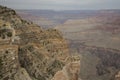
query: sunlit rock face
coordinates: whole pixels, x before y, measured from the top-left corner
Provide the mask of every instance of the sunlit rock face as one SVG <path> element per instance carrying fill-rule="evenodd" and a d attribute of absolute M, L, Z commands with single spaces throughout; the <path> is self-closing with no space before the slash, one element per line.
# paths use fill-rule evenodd
<path fill-rule="evenodd" d="M 62 70 L 58 71 L 54 76 L 52 80 L 78 80 L 79 78 L 80 64 L 79 60 L 78 62 L 72 62 L 65 65 Z"/>

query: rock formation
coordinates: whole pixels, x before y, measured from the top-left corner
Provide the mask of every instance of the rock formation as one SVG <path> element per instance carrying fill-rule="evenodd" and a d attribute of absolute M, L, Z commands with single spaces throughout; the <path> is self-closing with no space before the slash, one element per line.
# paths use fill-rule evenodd
<path fill-rule="evenodd" d="M 62 70 L 57 72 L 54 76 L 52 80 L 78 80 L 79 76 L 80 62 L 79 61 L 77 62 L 73 62 L 69 63 L 65 66 L 64 66 Z"/>
<path fill-rule="evenodd" d="M 120 80 L 120 70 L 115 76 L 114 80 Z"/>
<path fill-rule="evenodd" d="M 6 7 L 0 6 L 0 80 L 51 80 L 55 75 L 55 80 L 59 80 L 56 77 L 56 76 L 59 72 L 57 71 L 65 70 L 70 76 L 67 77 L 74 77 L 72 78 L 66 78 L 69 80 L 78 80 L 79 64 L 74 62 L 70 63 L 70 60 L 66 60 L 66 58 L 70 57 L 68 48 L 67 43 L 63 38 L 60 32 L 54 29 L 51 29 L 45 30 L 40 27 L 36 25 L 26 21 L 22 19 L 17 15 L 15 11 L 11 9 Z M 75 70 L 74 71 L 74 66 L 76 66 Z M 67 72 L 67 68 L 68 70 L 70 72 Z"/>

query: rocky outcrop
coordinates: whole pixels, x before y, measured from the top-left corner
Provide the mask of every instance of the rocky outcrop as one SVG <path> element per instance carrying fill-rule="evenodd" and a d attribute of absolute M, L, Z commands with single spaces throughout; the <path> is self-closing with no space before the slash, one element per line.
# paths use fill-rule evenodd
<path fill-rule="evenodd" d="M 4 45 L 0 46 L 0 69 L 1 67 L 0 72 L 0 77 L 4 80 L 7 78 L 11 78 L 17 71 L 18 68 L 19 70 L 20 65 L 19 67 L 18 54 L 18 49 L 17 51 L 18 47 L 17 49 L 18 46 L 11 46 L 7 45 Z"/>
<path fill-rule="evenodd" d="M 25 46 L 21 46 L 19 49 L 19 59 L 22 67 L 24 67 L 30 75 L 31 76 L 36 79 L 41 80 L 45 80 L 50 78 L 59 70 L 61 70 L 64 65 L 64 63 L 62 61 L 58 60 L 53 57 L 53 59 L 50 55 L 50 53 L 49 53 L 45 50 L 46 49 L 42 47 L 39 45 L 33 44 L 29 44 Z"/>
<path fill-rule="evenodd" d="M 0 47 L 0 80 L 30 80 L 30 78 L 28 74 L 25 69 L 21 68 L 18 57 L 18 46 L 16 45 L 3 45 L 1 46 Z"/>
<path fill-rule="evenodd" d="M 80 62 L 79 61 L 77 62 L 73 62 L 69 63 L 65 66 L 64 66 L 62 70 L 57 72 L 54 76 L 52 80 L 78 80 L 79 76 L 80 66 Z"/>
<path fill-rule="evenodd" d="M 60 32 L 54 29 L 51 29 L 45 30 L 36 25 L 21 19 L 16 13 L 14 10 L 4 7 L 0 6 L 0 80 L 51 80 L 56 73 L 57 72 L 65 68 L 62 68 L 71 61 L 69 60 L 65 60 L 69 57 L 70 57 L 68 48 L 67 43 L 63 38 Z M 75 76 L 78 74 L 75 72 L 76 73 L 72 72 L 74 73 L 69 73 L 73 75 L 71 76 Z M 73 63 L 71 63 L 68 65 L 73 65 Z M 78 77 L 75 77 L 77 78 L 73 80 L 77 80 Z M 74 66 L 70 68 L 74 69 Z"/>

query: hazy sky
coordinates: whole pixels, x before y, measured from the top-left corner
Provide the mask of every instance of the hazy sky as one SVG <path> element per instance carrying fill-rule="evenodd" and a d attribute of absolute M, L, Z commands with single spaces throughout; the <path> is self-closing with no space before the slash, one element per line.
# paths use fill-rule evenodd
<path fill-rule="evenodd" d="M 14 9 L 47 9 L 62 10 L 76 10 L 80 9 L 78 10 L 83 9 L 120 9 L 120 0 L 0 0 L 0 5 L 4 5 Z"/>

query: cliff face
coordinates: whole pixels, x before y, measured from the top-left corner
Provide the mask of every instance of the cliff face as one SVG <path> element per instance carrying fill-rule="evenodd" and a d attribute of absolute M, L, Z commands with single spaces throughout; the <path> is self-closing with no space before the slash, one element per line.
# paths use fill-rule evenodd
<path fill-rule="evenodd" d="M 31 80 L 29 75 L 25 69 L 21 67 L 19 62 L 18 55 L 18 46 L 16 45 L 1 45 L 0 48 L 0 80 Z"/>
<path fill-rule="evenodd" d="M 72 60 L 65 60 L 70 57 L 67 44 L 66 42 L 61 35 L 62 34 L 58 31 L 54 29 L 43 30 L 43 29 L 36 25 L 21 19 L 16 13 L 14 10 L 4 7 L 0 6 L 0 80 L 51 80 L 56 73 L 61 70 L 62 70 L 65 65 L 71 61 Z"/>

